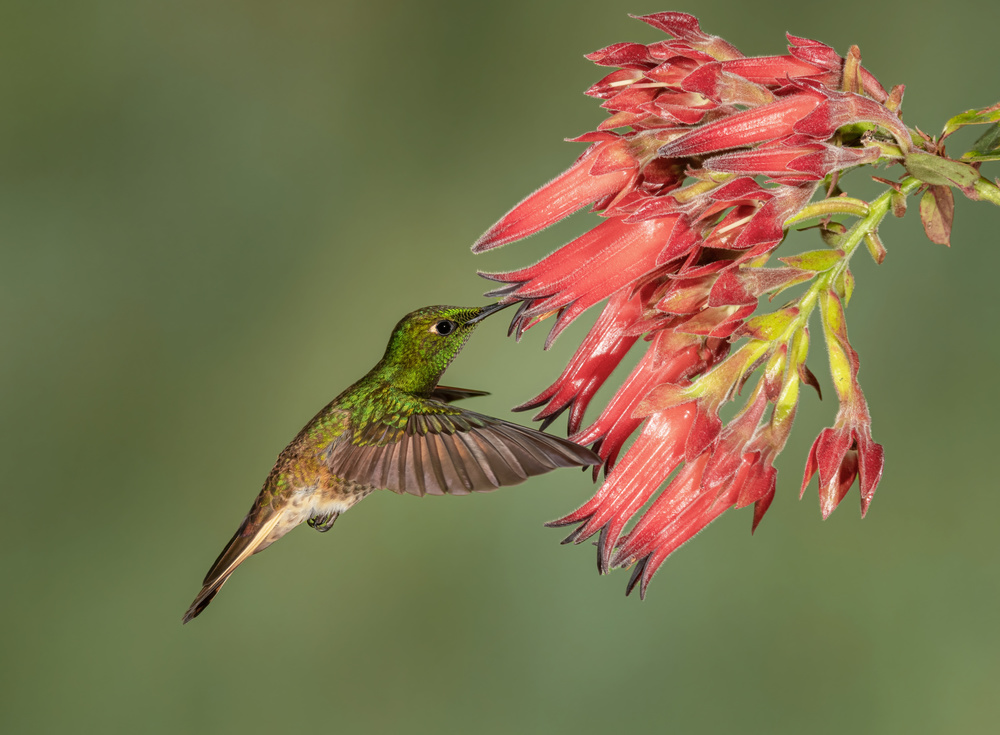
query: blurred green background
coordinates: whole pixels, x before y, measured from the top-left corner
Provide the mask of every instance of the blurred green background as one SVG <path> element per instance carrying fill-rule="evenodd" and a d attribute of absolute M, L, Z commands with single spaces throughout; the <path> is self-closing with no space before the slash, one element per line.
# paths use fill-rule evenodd
<path fill-rule="evenodd" d="M 782 53 L 785 30 L 846 48 L 854 42 L 884 85 L 906 82 L 905 120 L 934 133 L 955 112 L 997 101 L 995 0 L 807 3 L 650 2 L 151 2 L 4 2 L 0 8 L 0 289 L 4 530 L 1 536 L 0 732 L 9 733 L 368 732 L 471 733 L 628 731 L 813 733 L 984 732 L 996 727 L 1000 654 L 997 517 L 996 281 L 1000 211 L 959 200 L 951 251 L 925 240 L 914 212 L 881 228 L 890 255 L 879 269 L 861 254 L 849 320 L 887 469 L 868 518 L 859 521 L 856 488 L 831 520 L 821 522 L 813 485 L 802 503 L 795 498 L 808 446 L 835 411 L 821 350 L 813 361 L 829 398 L 806 395 L 797 430 L 780 460 L 779 497 L 752 540 L 749 509 L 727 514 L 662 568 L 645 603 L 622 595 L 628 573 L 597 577 L 591 547 L 559 547 L 562 533 L 541 526 L 587 499 L 593 488 L 580 472 L 555 473 L 506 491 L 460 499 L 372 496 L 323 537 L 304 528 L 244 566 L 204 617 L 183 628 L 179 621 L 203 574 L 241 519 L 280 449 L 315 411 L 378 360 L 397 317 L 423 304 L 484 302 L 476 269 L 499 270 L 532 262 L 593 221 L 583 218 L 501 251 L 474 258 L 468 245 L 516 201 L 565 167 L 581 148 L 560 140 L 592 128 L 604 115 L 581 91 L 602 74 L 581 55 L 613 42 L 661 37 L 626 14 L 684 9 L 749 54 Z M 580 323 L 546 354 L 540 330 L 515 345 L 500 320 L 486 324 L 448 374 L 448 383 L 491 390 L 475 407 L 500 416 L 556 377 L 587 325 Z M 803 250 L 819 242 L 807 233 L 791 244 Z"/>

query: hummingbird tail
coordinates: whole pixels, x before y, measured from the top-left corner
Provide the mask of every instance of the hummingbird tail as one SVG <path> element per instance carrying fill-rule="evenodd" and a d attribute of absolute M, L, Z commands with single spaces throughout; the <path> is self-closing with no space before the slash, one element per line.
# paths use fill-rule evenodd
<path fill-rule="evenodd" d="M 280 528 L 278 535 L 273 532 L 283 516 L 283 512 L 275 512 L 262 524 L 251 523 L 252 513 L 244 520 L 239 529 L 221 553 L 205 577 L 202 589 L 183 616 L 182 622 L 186 623 L 199 615 L 209 604 L 237 567 L 253 554 L 262 550 L 283 534 Z"/>

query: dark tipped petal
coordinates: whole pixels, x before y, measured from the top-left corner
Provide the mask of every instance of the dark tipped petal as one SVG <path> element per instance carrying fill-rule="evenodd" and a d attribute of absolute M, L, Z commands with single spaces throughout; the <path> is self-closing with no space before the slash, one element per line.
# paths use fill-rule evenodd
<path fill-rule="evenodd" d="M 583 526 L 586 525 L 586 521 L 590 518 L 590 514 L 584 514 L 574 513 L 567 516 L 545 522 L 543 525 L 548 528 L 561 528 L 576 523 L 580 523 L 581 525 L 578 531 L 582 531 Z"/>
<path fill-rule="evenodd" d="M 489 298 L 501 298 L 509 295 L 517 291 L 522 285 L 519 281 L 501 286 L 484 293 L 484 297 Z M 489 274 L 480 273 L 480 275 L 489 278 Z"/>
<path fill-rule="evenodd" d="M 543 418 L 539 426 L 539 431 L 544 431 L 562 415 L 571 405 L 567 404 L 553 413 Z"/>
<path fill-rule="evenodd" d="M 582 524 L 575 529 L 565 538 L 560 543 L 564 545 L 576 542 L 584 527 L 584 525 Z M 553 522 L 549 522 L 543 525 L 550 527 L 556 527 Z"/>
<path fill-rule="evenodd" d="M 519 339 L 523 330 L 519 330 L 522 314 L 529 308 L 531 301 L 522 301 L 514 315 L 508 328 L 507 337 L 511 336 L 518 330 L 517 338 Z"/>
<path fill-rule="evenodd" d="M 598 548 L 597 557 L 597 567 L 599 574 L 606 574 L 608 571 L 608 555 L 604 554 L 604 549 L 607 543 L 609 525 L 605 524 L 601 529 L 597 544 Z"/>
<path fill-rule="evenodd" d="M 636 563 L 629 581 L 627 585 L 625 593 L 628 597 L 642 577 L 650 556 L 647 555 L 641 559 Z M 644 586 L 640 593 L 641 599 L 644 598 Z"/>

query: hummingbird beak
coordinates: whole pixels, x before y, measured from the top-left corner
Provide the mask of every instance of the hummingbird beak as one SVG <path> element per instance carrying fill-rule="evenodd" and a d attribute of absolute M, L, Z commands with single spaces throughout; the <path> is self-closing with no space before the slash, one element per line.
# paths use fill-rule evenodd
<path fill-rule="evenodd" d="M 487 317 L 495 313 L 512 305 L 517 302 L 499 302 L 494 304 L 482 307 L 478 314 L 465 322 L 465 324 L 475 324 L 481 321 Z"/>

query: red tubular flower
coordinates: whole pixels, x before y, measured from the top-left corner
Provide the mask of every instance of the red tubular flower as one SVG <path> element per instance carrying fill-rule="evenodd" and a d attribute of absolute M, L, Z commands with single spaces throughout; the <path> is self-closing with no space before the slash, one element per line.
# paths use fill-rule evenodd
<path fill-rule="evenodd" d="M 809 114 L 805 116 L 794 125 L 794 132 L 807 136 L 817 138 L 828 138 L 834 135 L 838 128 L 847 125 L 866 122 L 874 123 L 888 130 L 895 138 L 900 147 L 906 152 L 911 145 L 911 135 L 895 112 L 888 110 L 885 106 L 870 99 L 850 92 L 836 93 L 827 92 L 825 99 Z"/>
<path fill-rule="evenodd" d="M 473 252 L 482 252 L 531 235 L 545 228 L 584 207 L 621 190 L 633 176 L 634 164 L 625 165 L 623 153 L 616 147 L 617 139 L 594 144 L 572 167 L 527 197 L 510 211 L 504 218 L 477 240 L 473 247 Z M 622 164 L 619 168 L 610 167 L 602 155 L 612 149 Z M 596 172 L 592 170 L 596 163 L 603 163 Z"/>
<path fill-rule="evenodd" d="M 540 409 L 535 417 L 547 426 L 566 410 L 571 438 L 593 447 L 605 461 L 605 481 L 589 502 L 548 526 L 578 525 L 565 541 L 579 543 L 599 532 L 598 569 L 636 564 L 629 590 L 639 583 L 642 596 L 654 573 L 669 555 L 727 509 L 753 505 L 754 530 L 774 498 L 777 474 L 772 462 L 785 445 L 794 421 L 801 383 L 817 386 L 806 364 L 809 343 L 808 318 L 819 302 L 841 409 L 834 428 L 825 430 L 813 446 L 802 487 L 818 471 L 824 518 L 859 475 L 865 511 L 882 469 L 882 448 L 871 440 L 869 413 L 857 381 L 857 358 L 847 341 L 842 309 L 853 285 L 837 225 L 823 223 L 821 231 L 834 247 L 785 260 L 785 267 L 763 267 L 793 221 L 820 191 L 832 196 L 840 173 L 910 149 L 910 134 L 899 118 L 900 87 L 890 95 L 862 65 L 856 48 L 843 58 L 825 44 L 789 35 L 788 55 L 747 58 L 729 42 L 703 32 L 693 15 L 660 12 L 639 19 L 674 37 L 650 44 L 616 43 L 586 57 L 602 66 L 617 67 L 587 90 L 610 114 L 598 129 L 574 139 L 591 145 L 567 171 L 519 203 L 479 239 L 473 248 L 477 253 L 526 237 L 590 204 L 605 220 L 532 266 L 515 271 L 482 275 L 503 285 L 488 294 L 521 305 L 510 326 L 516 335 L 555 314 L 546 347 L 580 314 L 607 299 L 607 304 L 557 381 L 516 410 Z M 594 422 L 581 430 L 590 401 L 629 351 L 644 343 L 646 351 Z M 810 282 L 806 297 L 771 314 L 753 316 L 760 296 Z M 718 412 L 761 370 L 746 406 L 725 425 Z"/>
<path fill-rule="evenodd" d="M 845 59 L 837 54 L 831 47 L 818 41 L 797 37 L 790 34 L 786 34 L 789 44 L 789 51 L 797 60 L 818 66 L 833 77 L 827 77 L 826 87 L 836 89 L 841 87 L 842 79 L 842 73 L 845 67 Z M 886 103 L 888 95 L 884 88 L 870 72 L 863 67 L 859 67 L 861 81 L 864 94 L 880 103 Z"/>
<path fill-rule="evenodd" d="M 722 60 L 742 57 L 743 55 L 736 47 L 719 37 L 707 34 L 702 31 L 696 18 L 688 14 L 677 12 L 663 12 L 642 16 L 633 16 L 687 44 L 692 48 L 703 52 L 714 58 Z M 655 56 L 659 47 L 654 44 L 650 54 Z M 666 42 L 667 46 L 672 43 Z"/>
<path fill-rule="evenodd" d="M 723 432 L 714 431 L 718 436 L 717 442 L 703 446 L 660 495 L 631 531 L 622 539 L 617 553 L 610 563 L 616 566 L 626 565 L 639 559 L 643 582 L 640 592 L 644 595 L 648 581 L 668 555 L 696 534 L 723 511 L 733 506 L 740 493 L 741 484 L 733 481 L 739 469 L 743 469 L 742 452 L 755 424 L 760 418 L 765 403 L 747 413 L 754 422 L 734 420 Z M 629 590 L 639 578 L 634 574 Z"/>
<path fill-rule="evenodd" d="M 505 302 L 523 301 L 526 307 L 517 315 L 523 328 L 530 319 L 556 311 L 560 313 L 549 335 L 547 346 L 582 312 L 656 268 L 657 256 L 666 244 L 676 222 L 676 218 L 663 218 L 637 223 L 627 223 L 618 218 L 607 220 L 569 245 L 530 268 L 510 273 L 484 275 L 490 279 L 515 284 L 515 288 L 506 287 L 495 291 L 492 295 L 502 295 Z"/>
<path fill-rule="evenodd" d="M 731 115 L 701 126 L 663 146 L 658 150 L 658 155 L 665 157 L 688 157 L 785 138 L 795 133 L 795 124 L 815 109 L 824 98 L 820 95 L 807 90 L 760 107 Z"/>
<path fill-rule="evenodd" d="M 579 429 L 589 402 L 638 339 L 639 333 L 627 333 L 626 329 L 641 317 L 642 302 L 639 297 L 622 290 L 613 296 L 557 381 L 536 397 L 514 408 L 513 411 L 524 411 L 548 404 L 534 419 L 542 421 L 543 430 L 564 411 L 571 408 L 568 423 L 568 431 L 573 434 Z"/>
<path fill-rule="evenodd" d="M 705 466 L 711 457 L 706 453 L 686 465 L 662 493 L 624 540 L 619 553 L 622 560 L 640 559 L 627 588 L 627 594 L 641 578 L 640 596 L 644 597 L 649 580 L 667 557 L 732 505 L 731 491 L 724 490 L 719 497 L 702 491 L 702 480 Z"/>
<path fill-rule="evenodd" d="M 816 439 L 809 453 L 800 493 L 801 497 L 813 475 L 819 471 L 819 496 L 822 515 L 825 520 L 837 506 L 860 474 L 861 513 L 866 514 L 883 470 L 884 452 L 881 446 L 873 441 L 871 434 L 871 419 L 867 404 L 857 379 L 860 363 L 857 353 L 848 342 L 842 302 L 836 293 L 828 292 L 822 295 L 821 305 L 835 388 L 840 400 L 840 407 L 833 428 L 824 429 Z"/>
<path fill-rule="evenodd" d="M 642 418 L 634 416 L 634 411 L 656 385 L 675 385 L 690 375 L 701 372 L 721 358 L 730 347 L 724 340 L 705 341 L 677 332 L 664 330 L 657 333 L 652 347 L 627 378 L 596 421 L 588 427 L 571 435 L 573 440 L 583 444 L 595 443 L 595 450 L 606 462 L 609 472 L 614 465 L 620 450 L 628 438 L 642 423 Z"/>
<path fill-rule="evenodd" d="M 689 403 L 659 413 L 648 421 L 622 462 L 611 472 L 598 492 L 591 500 L 569 515 L 545 524 L 551 527 L 558 527 L 577 523 L 581 524 L 564 542 L 581 542 L 600 530 L 598 566 L 602 573 L 607 571 L 611 553 L 623 528 L 634 513 L 641 508 L 655 490 L 683 460 L 683 441 L 689 431 L 695 415 L 694 407 Z"/>
<path fill-rule="evenodd" d="M 707 159 L 703 164 L 706 169 L 719 172 L 781 177 L 790 174 L 804 175 L 808 179 L 820 180 L 832 172 L 867 163 L 875 163 L 879 153 L 874 149 L 849 149 L 824 143 L 814 143 L 796 146 L 775 146 L 724 154 Z"/>
<path fill-rule="evenodd" d="M 870 432 L 870 419 L 866 406 L 862 406 L 865 412 L 851 411 L 853 415 L 838 419 L 834 428 L 824 429 L 812 445 L 807 462 L 800 497 L 814 474 L 819 471 L 819 496 L 822 515 L 825 520 L 841 501 L 860 474 L 860 486 L 862 517 L 866 514 L 883 470 L 884 454 L 883 447 L 873 441 Z"/>
<path fill-rule="evenodd" d="M 676 476 L 620 544 L 611 562 L 612 567 L 637 564 L 627 587 L 627 594 L 640 583 L 640 596 L 644 597 L 649 581 L 668 556 L 729 508 L 756 504 L 753 526 L 754 530 L 773 498 L 777 473 L 771 465 L 772 453 L 767 451 L 766 431 L 756 430 L 768 403 L 762 382 L 743 413 L 727 425 L 714 446 L 705 449 Z"/>
<path fill-rule="evenodd" d="M 721 62 L 722 69 L 745 79 L 751 82 L 771 87 L 783 85 L 789 80 L 801 78 L 815 78 L 825 70 L 821 67 L 799 59 L 791 55 L 745 58 Z"/>
<path fill-rule="evenodd" d="M 738 75 L 726 71 L 722 62 L 705 63 L 686 76 L 681 83 L 682 88 L 689 92 L 701 94 L 710 100 L 722 105 L 745 105 L 754 107 L 767 104 L 774 101 L 774 94 L 765 87 Z"/>
<path fill-rule="evenodd" d="M 748 262 L 769 252 L 780 243 L 784 236 L 784 222 L 804 207 L 812 196 L 816 189 L 816 182 L 812 181 L 796 186 L 787 185 L 780 187 L 770 200 L 766 202 L 739 232 L 731 247 L 735 250 L 743 250 L 748 251 L 740 256 L 737 262 L 742 263 Z"/>

